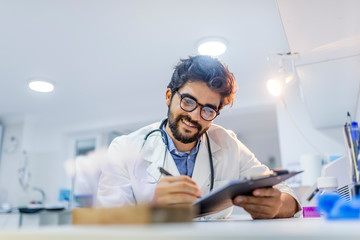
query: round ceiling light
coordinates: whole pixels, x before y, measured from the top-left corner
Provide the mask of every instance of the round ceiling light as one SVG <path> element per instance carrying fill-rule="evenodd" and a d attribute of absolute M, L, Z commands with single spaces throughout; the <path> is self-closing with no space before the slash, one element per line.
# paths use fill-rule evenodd
<path fill-rule="evenodd" d="M 226 51 L 227 47 L 224 41 L 218 40 L 205 40 L 207 41 L 202 41 L 198 46 L 198 53 L 202 55 L 218 56 L 222 54 Z"/>
<path fill-rule="evenodd" d="M 29 81 L 29 85 L 28 85 L 31 90 L 38 92 L 46 93 L 51 92 L 54 90 L 54 84 L 48 81 L 37 79 L 33 79 Z"/>

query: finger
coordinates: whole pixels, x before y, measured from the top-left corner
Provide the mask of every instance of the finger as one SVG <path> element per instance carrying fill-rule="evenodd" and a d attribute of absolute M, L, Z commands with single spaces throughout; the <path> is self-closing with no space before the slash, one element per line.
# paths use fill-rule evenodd
<path fill-rule="evenodd" d="M 190 204 L 194 203 L 197 199 L 197 197 L 187 194 L 179 193 L 175 193 L 173 194 L 169 194 L 161 196 L 158 200 L 158 204 L 174 205 L 175 204 Z"/>
<path fill-rule="evenodd" d="M 263 214 L 267 214 L 273 211 L 271 207 L 269 206 L 262 205 L 250 204 L 244 204 L 240 207 L 244 208 L 247 212 Z"/>
<path fill-rule="evenodd" d="M 248 212 L 254 219 L 265 218 L 274 218 L 277 214 L 279 209 L 268 206 L 260 205 L 249 204 L 245 204 L 241 207 L 245 208 L 243 209 Z"/>
<path fill-rule="evenodd" d="M 267 205 L 272 205 L 272 199 L 269 197 L 259 197 L 241 196 L 237 196 L 233 201 L 234 204 L 240 206 L 246 204 Z"/>
<path fill-rule="evenodd" d="M 162 182 L 171 183 L 182 181 L 189 182 L 187 183 L 192 184 L 196 186 L 197 186 L 196 182 L 192 179 L 189 177 L 185 175 L 180 175 L 182 176 L 165 176 L 160 179 L 158 183 L 164 183 Z"/>
<path fill-rule="evenodd" d="M 185 181 L 189 183 L 195 184 L 196 186 L 196 182 L 188 176 L 186 175 L 183 175 L 179 176 L 166 176 L 161 179 L 166 179 L 166 181 L 170 183 L 180 181 Z"/>
<path fill-rule="evenodd" d="M 188 180 L 188 179 L 181 176 L 177 176 L 179 177 L 169 177 L 163 181 L 159 181 L 157 188 L 158 190 L 159 191 L 165 194 L 179 193 L 183 193 L 193 195 L 197 197 L 199 197 L 202 195 L 201 191 L 193 180 L 189 181 Z M 170 179 L 173 178 L 175 179 Z M 177 181 L 172 181 L 175 180 Z"/>
<path fill-rule="evenodd" d="M 159 181 L 158 182 L 158 183 L 165 182 L 169 183 L 171 182 L 178 181 L 182 179 L 181 176 L 164 176 L 162 177 L 161 177 Z"/>
<path fill-rule="evenodd" d="M 254 217 L 252 218 L 274 218 L 279 212 L 279 208 L 275 207 L 267 206 L 262 206 L 250 204 L 246 204 L 243 208 L 249 213 Z"/>
<path fill-rule="evenodd" d="M 198 187 L 197 185 L 194 185 L 190 183 L 182 181 L 178 181 L 170 184 L 168 184 L 172 186 L 168 189 L 169 194 L 170 193 L 181 193 L 193 195 L 197 197 L 200 197 L 201 195 L 201 191 Z"/>
<path fill-rule="evenodd" d="M 253 195 L 256 196 L 267 197 L 271 197 L 280 196 L 281 194 L 281 192 L 276 188 L 273 187 L 269 188 L 262 188 L 256 189 L 253 191 Z"/>
<path fill-rule="evenodd" d="M 280 198 L 272 197 L 263 197 L 245 196 L 236 196 L 238 197 L 234 198 L 233 203 L 236 205 L 241 206 L 244 204 L 251 204 L 269 206 L 278 205 L 278 201 L 279 203 L 281 202 Z"/>
<path fill-rule="evenodd" d="M 260 213 L 252 213 L 250 214 L 253 219 L 268 219 L 275 218 L 266 214 Z"/>

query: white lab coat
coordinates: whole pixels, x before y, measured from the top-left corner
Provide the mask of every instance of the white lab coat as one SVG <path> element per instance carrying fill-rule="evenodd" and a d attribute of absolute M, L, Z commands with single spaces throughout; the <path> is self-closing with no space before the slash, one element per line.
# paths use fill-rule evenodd
<path fill-rule="evenodd" d="M 157 180 L 162 178 L 158 168 L 161 165 L 173 175 L 180 175 L 176 165 L 170 153 L 167 149 L 158 131 L 150 135 L 144 145 L 144 137 L 152 130 L 159 128 L 160 123 L 157 123 L 144 127 L 128 135 L 125 135 L 115 138 L 109 147 L 110 163 L 104 164 L 102 168 L 102 173 L 99 182 L 97 200 L 98 206 L 106 206 L 104 207 L 143 204 L 149 203 L 152 200 Z M 263 173 L 269 170 L 265 165 L 261 164 L 249 150 L 239 141 L 234 133 L 217 125 L 212 124 L 208 131 L 213 159 L 215 174 L 214 189 L 224 184 L 230 180 L 242 178 Z M 197 184 L 205 196 L 209 191 L 211 175 L 208 150 L 205 136 L 203 136 L 196 159 L 192 178 Z M 282 192 L 288 193 L 297 199 L 294 193 L 284 182 L 275 186 Z M 165 162 L 164 159 L 165 150 L 167 152 Z"/>

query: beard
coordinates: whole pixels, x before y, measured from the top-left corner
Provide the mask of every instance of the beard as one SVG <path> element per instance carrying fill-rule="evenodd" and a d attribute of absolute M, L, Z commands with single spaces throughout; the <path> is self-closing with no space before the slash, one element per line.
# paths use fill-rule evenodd
<path fill-rule="evenodd" d="M 194 121 L 187 115 L 181 115 L 175 116 L 173 112 L 170 111 L 170 107 L 169 106 L 168 113 L 168 124 L 174 138 L 182 143 L 186 144 L 194 142 L 199 140 L 204 133 L 208 130 L 208 128 L 204 129 L 201 126 L 198 122 Z M 198 131 L 191 136 L 187 136 L 182 134 L 179 129 L 179 124 L 182 119 L 186 120 L 192 124 L 196 127 Z M 187 130 L 185 130 L 185 132 L 190 132 Z"/>

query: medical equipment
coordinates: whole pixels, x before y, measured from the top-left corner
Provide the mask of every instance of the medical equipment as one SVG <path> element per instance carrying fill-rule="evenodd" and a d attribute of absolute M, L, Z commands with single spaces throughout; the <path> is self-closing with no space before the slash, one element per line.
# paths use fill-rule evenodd
<path fill-rule="evenodd" d="M 23 166 L 21 166 L 18 170 L 18 179 L 21 187 L 26 191 L 29 187 L 30 186 L 29 182 L 30 174 L 28 164 L 28 159 L 26 151 L 23 151 Z"/>
<path fill-rule="evenodd" d="M 40 203 L 43 204 L 44 204 L 46 200 L 46 196 L 45 192 L 41 188 L 33 186 L 30 185 L 30 176 L 31 176 L 29 168 L 29 163 L 28 156 L 26 151 L 23 151 L 23 166 L 21 166 L 18 170 L 18 178 L 20 185 L 23 189 L 25 191 L 26 191 L 30 188 L 31 190 L 38 191 L 41 195 L 41 199 Z"/>
<path fill-rule="evenodd" d="M 162 167 L 164 167 L 165 162 L 166 158 L 167 152 L 168 141 L 166 133 L 162 128 L 164 127 L 167 122 L 167 119 L 164 119 L 161 123 L 159 128 L 155 129 L 151 131 L 147 134 L 145 135 L 144 140 L 142 147 L 144 146 L 149 136 L 156 132 L 160 132 L 161 136 L 162 139 L 165 145 L 165 150 Z M 214 184 L 214 171 L 213 160 L 212 156 L 210 143 L 208 134 L 209 133 L 205 132 L 206 139 L 208 152 L 209 156 L 209 160 L 211 175 L 210 192 L 213 188 Z M 157 179 L 156 183 L 158 181 Z"/>

